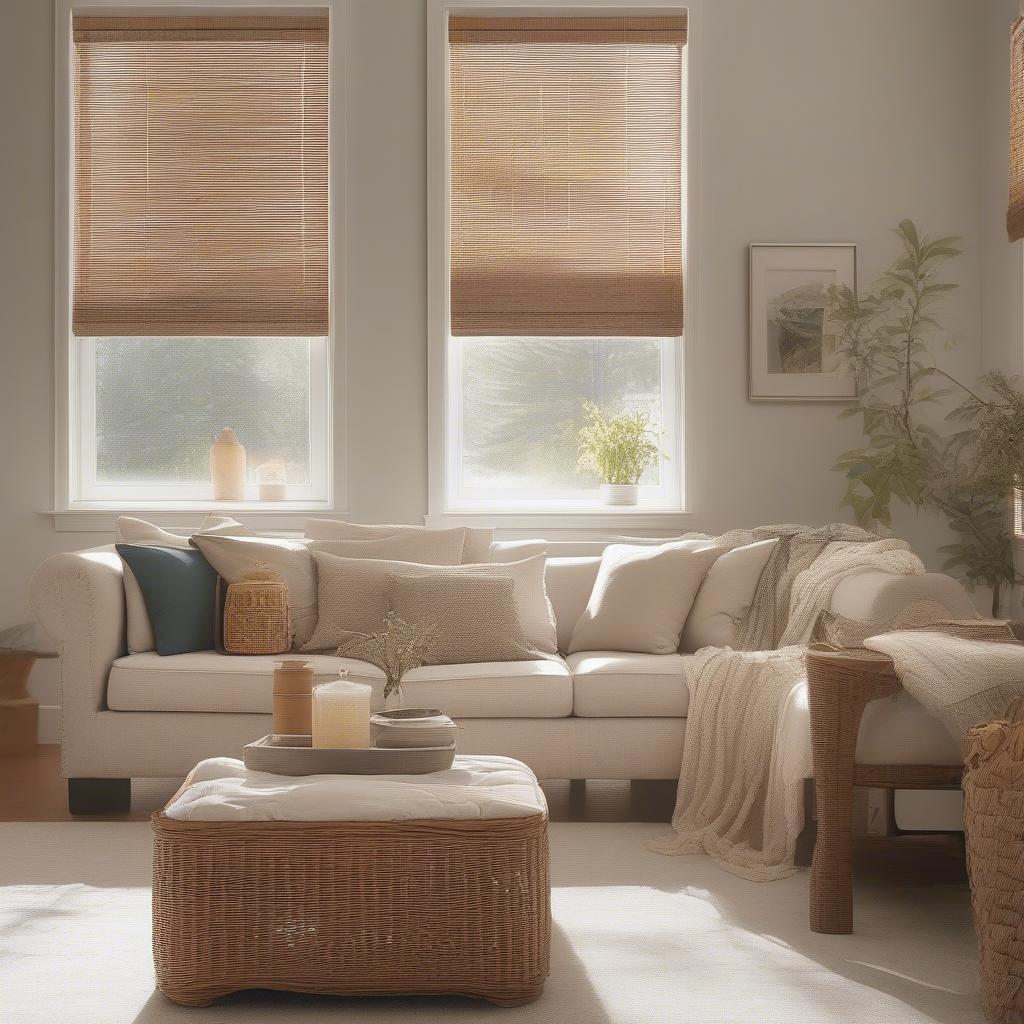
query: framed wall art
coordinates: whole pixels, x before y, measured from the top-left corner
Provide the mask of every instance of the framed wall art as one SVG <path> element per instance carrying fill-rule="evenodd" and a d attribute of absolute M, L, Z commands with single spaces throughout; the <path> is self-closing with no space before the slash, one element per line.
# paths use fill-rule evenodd
<path fill-rule="evenodd" d="M 829 317 L 827 292 L 830 285 L 844 284 L 856 291 L 856 245 L 849 243 L 795 244 L 757 243 L 750 244 L 749 399 L 772 401 L 841 401 L 855 398 L 855 383 L 839 348 L 838 329 Z"/>

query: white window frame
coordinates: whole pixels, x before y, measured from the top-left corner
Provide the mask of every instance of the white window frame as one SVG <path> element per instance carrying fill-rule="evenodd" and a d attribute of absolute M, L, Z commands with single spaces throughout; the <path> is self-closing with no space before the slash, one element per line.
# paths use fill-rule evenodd
<path fill-rule="evenodd" d="M 696 350 L 700 305 L 695 244 L 699 225 L 699 155 L 697 145 L 699 108 L 694 39 L 694 27 L 704 0 L 671 0 L 653 5 L 639 0 L 534 0 L 525 4 L 510 4 L 505 0 L 428 0 L 428 147 L 427 151 L 428 241 L 428 525 L 487 525 L 510 529 L 580 530 L 622 527 L 627 520 L 629 530 L 678 530 L 687 526 L 693 515 L 694 479 L 690 471 L 693 431 L 688 427 L 704 402 L 690 402 L 694 391 L 688 383 L 702 360 Z M 448 444 L 458 399 L 453 393 L 454 376 L 449 338 L 450 308 L 450 125 L 448 59 L 448 19 L 450 14 L 535 16 L 571 13 L 655 15 L 684 13 L 688 16 L 686 135 L 685 283 L 685 337 L 675 340 L 674 402 L 679 448 L 662 472 L 676 473 L 671 500 L 642 501 L 636 508 L 614 509 L 603 507 L 596 497 L 565 500 L 495 500 L 484 502 L 453 501 L 458 444 Z"/>
<path fill-rule="evenodd" d="M 227 0 L 55 0 L 55 405 L 54 514 L 57 529 L 110 529 L 114 512 L 131 511 L 177 514 L 176 526 L 184 513 L 217 510 L 250 512 L 267 528 L 288 529 L 300 526 L 303 512 L 344 512 L 347 508 L 344 386 L 345 348 L 344 320 L 345 238 L 344 198 L 345 78 L 344 54 L 347 43 L 347 0 Z M 324 338 L 310 338 L 310 486 L 291 489 L 288 501 L 215 502 L 194 493 L 194 484 L 99 484 L 95 479 L 95 397 L 93 348 L 87 339 L 75 339 L 71 327 L 73 277 L 74 129 L 72 25 L 73 14 L 241 14 L 254 9 L 265 14 L 326 13 L 329 19 L 329 225 L 329 334 Z"/>

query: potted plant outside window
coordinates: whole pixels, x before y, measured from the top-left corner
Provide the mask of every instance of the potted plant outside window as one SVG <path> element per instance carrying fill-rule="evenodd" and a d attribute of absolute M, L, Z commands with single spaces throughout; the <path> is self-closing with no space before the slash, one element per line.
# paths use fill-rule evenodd
<path fill-rule="evenodd" d="M 649 414 L 643 412 L 611 414 L 592 402 L 584 402 L 585 425 L 578 432 L 579 459 L 578 464 L 580 471 L 596 473 L 601 481 L 601 496 L 604 504 L 612 506 L 632 506 L 638 503 L 640 480 L 647 469 L 656 464 L 662 453 L 657 443 L 657 436 L 651 427 Z"/>

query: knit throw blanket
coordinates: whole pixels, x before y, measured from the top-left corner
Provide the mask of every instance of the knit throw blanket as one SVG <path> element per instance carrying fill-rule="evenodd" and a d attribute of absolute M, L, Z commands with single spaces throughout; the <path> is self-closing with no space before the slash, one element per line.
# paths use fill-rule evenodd
<path fill-rule="evenodd" d="M 864 646 L 891 656 L 896 672 L 904 689 L 914 698 L 941 718 L 949 730 L 962 741 L 966 741 L 968 731 L 975 726 L 1003 717 L 1013 700 L 1024 695 L 1024 647 L 1018 643 L 999 643 L 959 638 L 936 632 L 915 631 L 892 632 L 865 639 Z"/>
<path fill-rule="evenodd" d="M 851 573 L 871 569 L 906 575 L 923 573 L 924 566 L 903 541 L 879 538 L 855 527 L 838 524 L 816 530 L 796 526 L 766 527 L 747 532 L 737 531 L 718 540 L 726 546 L 778 537 L 778 542 L 755 590 L 754 603 L 740 630 L 740 650 L 708 648 L 685 660 L 690 702 L 673 826 L 676 834 L 648 843 L 650 849 L 666 854 L 707 853 L 728 871 L 755 880 L 770 880 L 792 874 L 795 844 L 801 828 L 803 780 L 811 771 L 803 644 L 810 639 L 818 613 L 827 607 L 837 585 Z"/>
<path fill-rule="evenodd" d="M 751 880 L 772 880 L 792 874 L 795 843 L 802 824 L 802 780 L 810 771 L 810 746 L 806 737 L 804 648 L 798 646 L 763 652 L 740 652 L 708 647 L 685 661 L 690 698 L 683 757 L 672 824 L 675 833 L 646 843 L 649 849 L 666 855 L 707 854 L 726 870 Z"/>

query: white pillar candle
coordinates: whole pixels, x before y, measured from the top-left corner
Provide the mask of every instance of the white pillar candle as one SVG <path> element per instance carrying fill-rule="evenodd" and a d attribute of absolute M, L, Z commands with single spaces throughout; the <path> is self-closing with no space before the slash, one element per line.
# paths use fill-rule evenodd
<path fill-rule="evenodd" d="M 368 748 L 370 744 L 370 701 L 372 690 L 370 686 L 343 678 L 316 686 L 312 695 L 312 745 L 316 748 Z"/>

